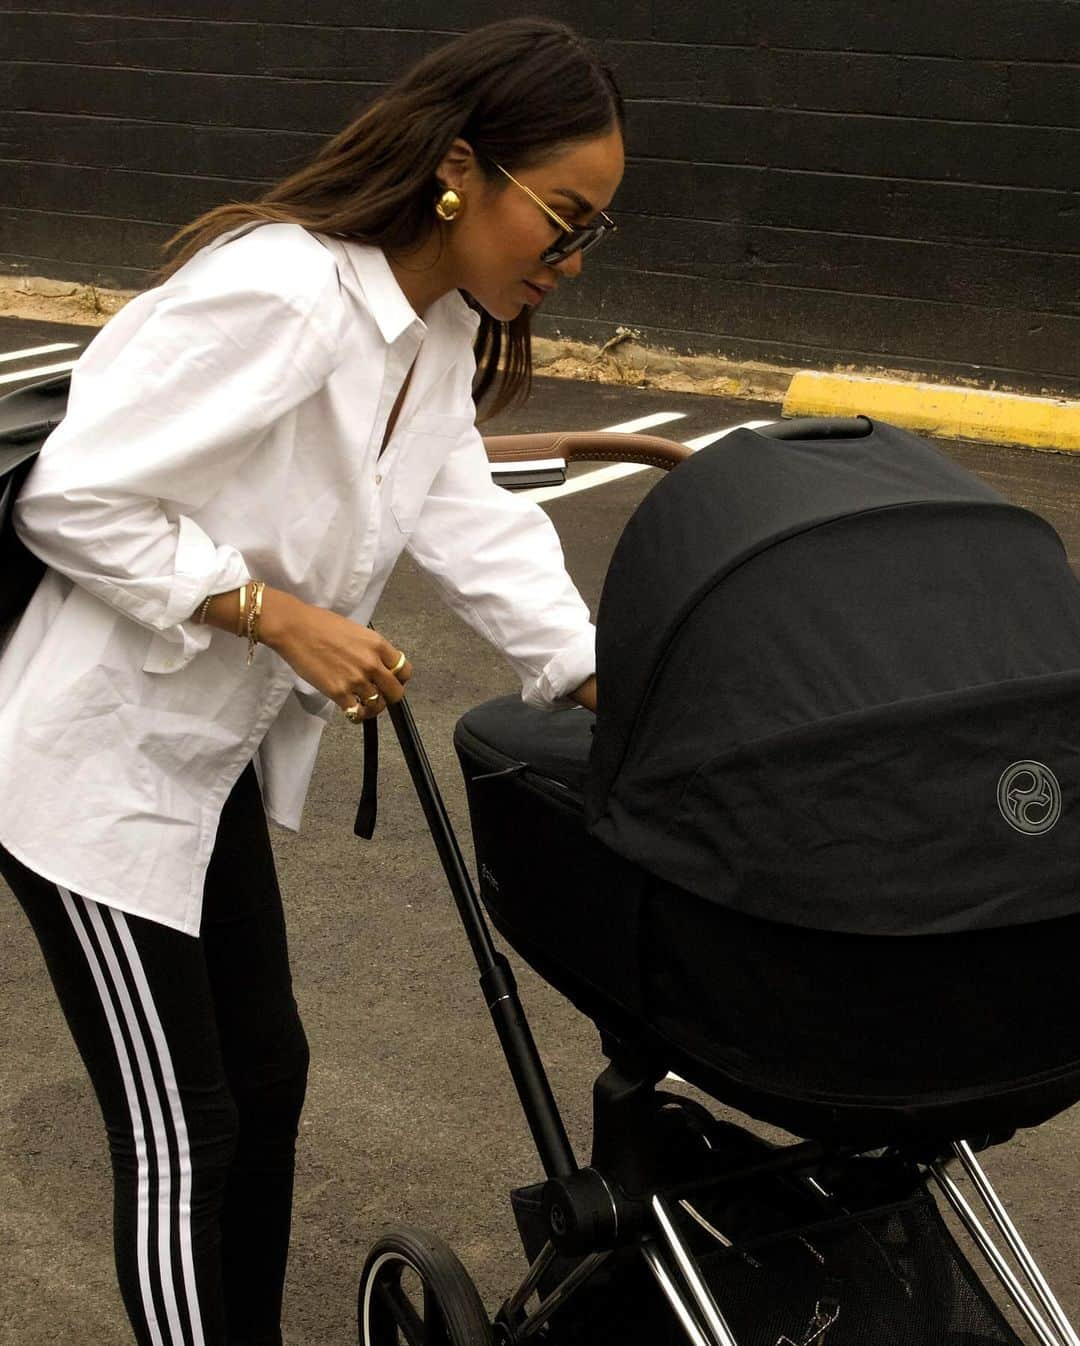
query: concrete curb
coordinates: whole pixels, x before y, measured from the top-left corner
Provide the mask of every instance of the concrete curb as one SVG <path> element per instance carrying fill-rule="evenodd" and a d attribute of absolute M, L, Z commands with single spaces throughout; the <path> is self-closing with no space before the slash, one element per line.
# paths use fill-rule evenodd
<path fill-rule="evenodd" d="M 863 414 L 939 438 L 958 438 L 1069 452 L 1080 451 L 1080 402 L 997 391 L 855 375 L 802 371 L 793 375 L 783 401 L 784 416 Z"/>
<path fill-rule="evenodd" d="M 793 370 L 760 362 L 736 361 L 717 355 L 683 355 L 642 345 L 630 330 L 618 327 L 614 336 L 601 346 L 571 340 L 533 336 L 533 368 L 542 375 L 710 396 L 781 403 L 791 379 Z"/>
<path fill-rule="evenodd" d="M 1065 452 L 1080 452 L 1080 401 L 918 381 L 884 372 L 802 371 L 755 362 L 739 362 L 712 355 L 682 355 L 642 345 L 634 328 L 618 327 L 611 339 L 601 346 L 557 338 L 534 337 L 533 347 L 535 372 L 549 376 L 710 396 L 782 403 L 784 415 L 868 415 L 916 431 L 944 438 L 958 438 Z M 135 293 L 37 277 L 0 276 L 0 316 L 66 323 L 103 324 Z"/>
<path fill-rule="evenodd" d="M 102 325 L 131 299 L 137 291 L 114 290 L 81 283 L 38 277 L 0 275 L 0 316 L 65 324 Z"/>

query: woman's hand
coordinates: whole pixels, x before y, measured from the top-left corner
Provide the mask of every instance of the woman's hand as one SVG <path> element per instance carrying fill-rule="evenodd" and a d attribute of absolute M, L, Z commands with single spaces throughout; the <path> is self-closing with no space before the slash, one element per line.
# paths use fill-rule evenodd
<path fill-rule="evenodd" d="M 360 704 L 363 719 L 375 715 L 400 700 L 413 670 L 408 660 L 394 672 L 402 653 L 375 631 L 328 610 L 306 603 L 287 592 L 265 587 L 259 627 L 259 641 L 273 649 L 305 680 L 345 710 Z M 239 607 L 238 594 L 234 592 L 215 596 L 207 607 L 206 623 L 235 633 Z"/>

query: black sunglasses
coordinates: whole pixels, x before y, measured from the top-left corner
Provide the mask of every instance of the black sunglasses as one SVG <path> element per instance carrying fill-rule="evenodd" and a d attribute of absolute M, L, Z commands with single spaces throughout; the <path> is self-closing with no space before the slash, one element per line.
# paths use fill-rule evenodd
<path fill-rule="evenodd" d="M 528 195 L 559 228 L 560 233 L 551 246 L 541 253 L 540 260 L 546 265 L 554 266 L 576 253 L 585 253 L 594 247 L 608 234 L 617 231 L 617 226 L 610 216 L 601 210 L 590 224 L 580 227 L 573 227 L 564 220 L 535 193 L 492 159 L 493 165 L 516 186 Z"/>

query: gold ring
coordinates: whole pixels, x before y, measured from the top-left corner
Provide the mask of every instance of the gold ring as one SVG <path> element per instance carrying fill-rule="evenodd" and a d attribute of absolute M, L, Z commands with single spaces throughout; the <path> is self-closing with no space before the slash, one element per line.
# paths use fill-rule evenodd
<path fill-rule="evenodd" d="M 395 665 L 389 670 L 391 674 L 397 674 L 404 666 L 407 661 L 405 653 L 401 652 Z"/>
<path fill-rule="evenodd" d="M 381 694 L 377 689 L 372 695 L 361 698 L 362 702 L 366 704 L 371 704 L 378 700 Z"/>
<path fill-rule="evenodd" d="M 346 717 L 351 723 L 356 724 L 361 722 L 364 714 L 363 708 L 359 702 L 345 708 L 343 712 Z"/>

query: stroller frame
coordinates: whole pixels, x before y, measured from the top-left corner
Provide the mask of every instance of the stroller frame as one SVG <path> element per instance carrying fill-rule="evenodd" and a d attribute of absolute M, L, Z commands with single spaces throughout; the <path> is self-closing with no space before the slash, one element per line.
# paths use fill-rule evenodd
<path fill-rule="evenodd" d="M 953 1141 L 952 1149 L 974 1186 L 1022 1271 L 1039 1304 L 1051 1321 L 1052 1328 L 1041 1316 L 1019 1280 L 953 1179 L 942 1159 L 929 1166 L 933 1178 L 981 1251 L 1012 1301 L 1044 1346 L 1080 1346 L 1080 1339 L 1070 1323 L 977 1159 L 968 1140 Z"/>
<path fill-rule="evenodd" d="M 976 1157 L 976 1150 L 1009 1138 L 1005 1135 L 953 1140 L 935 1146 L 847 1145 L 812 1140 L 763 1149 L 748 1163 L 722 1165 L 692 1181 L 663 1181 L 650 1164 L 648 1127 L 659 1097 L 655 1089 L 669 1069 L 652 1043 L 619 1040 L 600 1030 L 609 1065 L 594 1084 L 593 1155 L 588 1167 L 577 1163 L 521 1003 L 511 965 L 495 946 L 408 703 L 403 700 L 388 711 L 478 967 L 480 984 L 547 1179 L 542 1188 L 544 1233 L 523 1280 L 497 1311 L 492 1339 L 499 1346 L 517 1346 L 542 1339 L 552 1318 L 617 1251 L 636 1248 L 692 1346 L 743 1346 L 723 1312 L 688 1242 L 689 1222 L 718 1243 L 733 1246 L 695 1205 L 696 1200 L 726 1186 L 773 1174 L 791 1178 L 827 1210 L 851 1215 L 817 1178 L 823 1165 L 833 1160 L 891 1159 L 903 1166 L 921 1192 L 932 1178 L 1040 1346 L 1080 1346 L 1080 1340 Z M 652 436 L 592 433 L 507 436 L 486 440 L 492 467 L 544 460 L 553 481 L 562 479 L 570 460 L 622 461 L 669 469 L 690 454 L 685 446 Z M 781 1335 L 776 1346 L 825 1346 L 841 1307 L 823 1296 L 800 1340 Z M 1016 1264 L 1014 1269 L 949 1170 L 959 1164 Z M 843 438 L 864 433 L 865 420 L 814 418 L 815 433 Z M 412 1346 L 428 1341 L 425 1326 L 409 1311 L 394 1317 Z M 772 425 L 764 432 L 775 438 L 799 438 L 806 423 L 795 420 Z M 724 1126 L 692 1100 L 668 1094 L 670 1103 L 707 1114 L 714 1126 Z M 361 1283 L 365 1315 L 373 1286 Z M 448 1337 L 445 1319 L 435 1333 L 440 1343 Z M 454 1343 L 480 1338 L 449 1333 Z"/>
<path fill-rule="evenodd" d="M 752 1165 L 682 1186 L 653 1189 L 640 1163 L 641 1112 L 654 1098 L 654 1087 L 667 1072 L 610 1038 L 605 1044 L 612 1061 L 594 1087 L 594 1154 L 591 1166 L 578 1167 L 505 956 L 496 949 L 407 700 L 388 710 L 479 969 L 480 983 L 546 1175 L 544 1199 L 549 1235 L 517 1290 L 505 1300 L 496 1316 L 494 1341 L 500 1346 L 515 1346 L 536 1340 L 551 1318 L 609 1257 L 614 1248 L 634 1242 L 692 1346 L 740 1346 L 680 1229 L 680 1217 L 692 1219 L 719 1240 L 726 1241 L 695 1208 L 690 1199 L 712 1187 L 770 1172 L 802 1173 L 802 1181 L 826 1202 L 830 1195 L 809 1171 L 825 1159 L 875 1153 L 864 1146 L 835 1147 L 812 1140 L 782 1147 Z M 1080 1346 L 1078 1337 L 980 1164 L 969 1140 L 955 1140 L 940 1154 L 909 1158 L 939 1187 L 1040 1346 Z M 1015 1272 L 948 1169 L 956 1161 L 966 1173 L 1022 1273 Z M 526 1307 L 560 1252 L 577 1257 L 576 1263 L 530 1312 Z M 836 1316 L 836 1308 L 820 1302 L 808 1337 L 790 1346 L 808 1346 L 825 1336 Z M 642 1192 L 641 1198 L 627 1203 L 625 1189 Z M 607 1177 L 620 1178 L 614 1189 Z"/>

